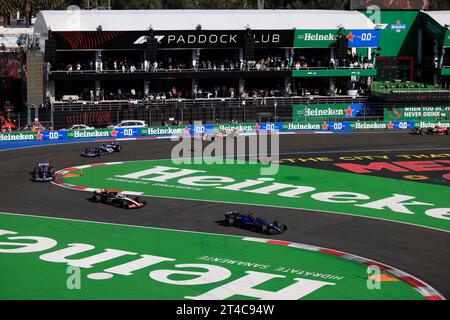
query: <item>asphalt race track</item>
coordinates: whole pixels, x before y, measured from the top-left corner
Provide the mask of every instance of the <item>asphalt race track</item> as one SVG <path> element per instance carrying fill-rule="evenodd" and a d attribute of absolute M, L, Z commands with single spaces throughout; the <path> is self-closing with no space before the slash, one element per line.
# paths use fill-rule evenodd
<path fill-rule="evenodd" d="M 141 210 L 129 211 L 104 205 L 98 205 L 88 202 L 89 193 L 72 191 L 50 184 L 30 182 L 30 171 L 39 162 L 51 162 L 57 170 L 78 165 L 100 162 L 107 162 L 158 159 L 169 159 L 174 142 L 167 140 L 153 140 L 151 141 L 122 141 L 124 151 L 100 158 L 86 159 L 79 156 L 80 152 L 87 146 L 93 146 L 99 143 L 88 143 L 57 145 L 0 152 L 0 187 L 1 191 L 0 212 L 6 212 L 107 222 L 216 233 L 252 236 L 261 236 L 245 230 L 223 227 L 217 223 L 226 211 L 234 210 L 253 213 L 273 219 L 278 219 L 289 226 L 288 232 L 273 238 L 326 247 L 366 257 L 395 267 L 411 274 L 426 282 L 435 288 L 448 299 L 450 295 L 450 273 L 447 268 L 450 263 L 450 233 L 400 223 L 343 215 L 278 208 L 260 207 L 169 199 L 147 198 L 148 206 Z M 339 151 L 400 150 L 406 152 L 433 151 L 443 153 L 450 152 L 449 136 L 415 136 L 404 133 L 384 133 L 330 134 L 288 135 L 280 137 L 280 154 L 322 153 Z"/>

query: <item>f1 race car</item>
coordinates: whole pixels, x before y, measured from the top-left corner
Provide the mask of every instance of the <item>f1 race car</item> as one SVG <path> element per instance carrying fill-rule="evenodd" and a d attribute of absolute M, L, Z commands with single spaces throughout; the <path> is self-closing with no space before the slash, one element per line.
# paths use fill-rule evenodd
<path fill-rule="evenodd" d="M 94 191 L 91 201 L 96 203 L 100 202 L 113 205 L 113 206 L 128 209 L 136 209 L 141 208 L 146 205 L 146 201 L 142 200 L 138 197 L 132 197 L 124 194 L 117 191 L 111 190 L 103 190 L 99 191 Z"/>
<path fill-rule="evenodd" d="M 39 163 L 34 169 L 33 173 L 32 174 L 32 180 L 35 182 L 45 182 L 54 181 L 55 179 L 55 170 L 53 166 L 52 166 L 48 163 Z"/>
<path fill-rule="evenodd" d="M 80 154 L 82 155 L 80 156 L 87 157 L 99 157 L 104 154 L 110 154 L 116 152 L 120 152 L 122 148 L 119 142 L 115 141 L 116 142 L 106 143 L 101 145 L 97 147 L 84 149 L 86 150 Z"/>
<path fill-rule="evenodd" d="M 216 140 L 216 138 L 223 138 L 231 137 L 235 138 L 239 135 L 239 131 L 235 130 L 231 132 L 227 132 L 226 130 L 220 130 L 210 133 L 204 133 L 194 136 L 195 139 L 198 139 L 204 141 L 212 141 Z"/>
<path fill-rule="evenodd" d="M 280 234 L 284 232 L 288 229 L 287 226 L 278 221 L 275 221 L 271 223 L 267 222 L 265 219 L 253 217 L 253 214 L 242 214 L 235 211 L 225 213 L 225 224 L 228 226 L 234 226 L 252 231 L 268 234 Z"/>
<path fill-rule="evenodd" d="M 448 128 L 444 126 L 440 126 L 436 125 L 435 127 L 419 128 L 415 128 L 410 131 L 410 134 L 419 135 L 449 135 L 449 128 Z"/>

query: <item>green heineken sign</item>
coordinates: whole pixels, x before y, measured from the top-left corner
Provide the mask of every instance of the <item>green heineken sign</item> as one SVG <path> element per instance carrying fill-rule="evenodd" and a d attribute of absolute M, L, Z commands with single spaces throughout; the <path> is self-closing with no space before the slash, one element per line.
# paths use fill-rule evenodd
<path fill-rule="evenodd" d="M 161 126 L 157 127 L 150 127 L 141 129 L 141 135 L 143 136 L 164 135 L 182 135 L 186 133 L 186 127 L 182 126 L 166 127 L 168 126 Z"/>
<path fill-rule="evenodd" d="M 393 120 L 448 120 L 450 115 L 450 106 L 441 106 L 425 107 L 421 106 L 411 107 L 399 107 L 393 106 L 390 108 L 384 108 L 384 120 L 388 121 Z"/>
<path fill-rule="evenodd" d="M 338 31 L 336 30 L 296 30 L 295 33 L 294 43 L 294 47 L 326 48 L 327 47 L 336 46 L 337 37 Z"/>
<path fill-rule="evenodd" d="M 302 123 L 284 123 L 282 129 L 282 131 L 292 131 L 311 130 L 322 130 L 323 123 L 319 122 L 304 122 Z"/>
<path fill-rule="evenodd" d="M 112 129 L 102 129 L 100 130 L 78 130 L 68 131 L 67 134 L 67 138 L 72 139 L 90 138 L 94 138 L 111 137 L 112 135 Z"/>
<path fill-rule="evenodd" d="M 0 141 L 20 141 L 35 140 L 36 138 L 36 133 L 32 132 L 19 133 L 13 132 L 15 133 L 0 133 Z"/>
<path fill-rule="evenodd" d="M 313 104 L 309 105 L 293 105 L 293 121 L 296 122 L 316 120 L 324 120 L 349 119 L 357 117 L 363 108 L 363 104 Z"/>
<path fill-rule="evenodd" d="M 351 130 L 368 130 L 385 129 L 389 129 L 389 127 L 388 122 L 368 121 L 359 121 L 355 122 L 351 122 L 350 125 Z"/>

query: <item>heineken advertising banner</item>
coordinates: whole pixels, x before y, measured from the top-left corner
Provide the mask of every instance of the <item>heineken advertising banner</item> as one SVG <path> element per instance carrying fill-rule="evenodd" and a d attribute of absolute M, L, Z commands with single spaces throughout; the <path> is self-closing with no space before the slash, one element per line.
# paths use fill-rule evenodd
<path fill-rule="evenodd" d="M 419 122 L 412 122 L 414 123 L 414 127 L 419 128 L 427 128 L 439 126 L 439 127 L 444 126 L 448 128 L 450 127 L 450 121 L 428 121 L 421 121 Z"/>
<path fill-rule="evenodd" d="M 12 133 L 0 133 L 0 142 L 9 142 L 20 141 L 35 140 L 36 138 L 36 133 L 32 132 L 28 132 L 18 133 L 14 132 Z"/>
<path fill-rule="evenodd" d="M 383 121 L 385 122 L 379 121 L 357 121 L 355 122 L 350 122 L 350 130 L 373 130 L 386 129 L 390 130 L 395 129 L 412 129 L 416 126 L 414 121 Z"/>
<path fill-rule="evenodd" d="M 337 43 L 338 30 L 295 30 L 294 47 L 297 48 L 322 48 L 335 47 Z M 348 40 L 348 44 L 350 48 L 357 47 L 377 47 L 379 39 L 379 30 L 347 30 L 342 33 Z"/>
<path fill-rule="evenodd" d="M 169 127 L 163 126 L 159 126 L 157 127 L 150 127 L 142 129 L 140 135 L 143 136 L 164 136 L 181 135 L 186 134 L 186 127 L 184 126 L 177 126 Z"/>
<path fill-rule="evenodd" d="M 356 118 L 363 115 L 364 109 L 364 104 L 311 104 L 309 105 L 293 105 L 293 121 L 298 122 L 316 120 L 329 120 L 342 119 L 344 118 L 349 119 Z"/>
<path fill-rule="evenodd" d="M 450 106 L 438 106 L 426 107 L 422 106 L 412 107 L 406 107 L 392 106 L 392 107 L 384 109 L 384 120 L 388 121 L 391 120 L 448 120 L 450 119 Z"/>
<path fill-rule="evenodd" d="M 57 131 L 58 134 L 62 136 L 66 133 L 66 134 L 67 139 L 72 139 L 93 138 L 105 138 L 112 137 L 112 130 L 110 129 L 100 129 L 96 130 L 73 130 L 65 132 L 65 131 Z"/>
<path fill-rule="evenodd" d="M 437 125 L 450 127 L 450 120 L 437 121 L 431 117 L 429 121 L 399 120 L 388 120 L 380 122 L 372 121 L 332 121 L 336 118 L 356 118 L 364 106 L 360 104 L 351 104 L 349 105 L 296 105 L 294 118 L 294 122 L 286 123 L 276 122 L 270 123 L 217 124 L 195 125 L 167 127 L 163 126 L 142 128 L 129 128 L 111 129 L 56 131 L 28 132 L 0 132 L 0 142 L 50 141 L 57 142 L 82 140 L 89 141 L 123 139 L 136 139 L 148 137 L 168 137 L 172 136 L 197 135 L 205 133 L 216 133 L 220 131 L 232 132 L 237 131 L 241 134 L 270 133 L 275 132 L 328 131 L 336 131 L 390 129 L 411 129 L 415 127 L 433 127 Z"/>

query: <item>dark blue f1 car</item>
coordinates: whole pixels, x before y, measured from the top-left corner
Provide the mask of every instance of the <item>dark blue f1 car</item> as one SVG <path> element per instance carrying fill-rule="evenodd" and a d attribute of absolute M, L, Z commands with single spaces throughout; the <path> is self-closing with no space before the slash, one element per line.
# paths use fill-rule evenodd
<path fill-rule="evenodd" d="M 39 164 L 34 169 L 34 170 L 32 174 L 32 180 L 36 182 L 45 182 L 54 181 L 55 179 L 55 170 L 53 166 L 52 166 L 48 163 L 41 163 Z"/>
<path fill-rule="evenodd" d="M 119 142 L 115 141 L 116 142 L 106 143 L 101 145 L 97 147 L 91 148 L 87 148 L 81 155 L 81 156 L 86 157 L 99 157 L 104 154 L 110 154 L 116 152 L 120 152 L 122 148 Z"/>
<path fill-rule="evenodd" d="M 265 219 L 259 218 L 254 217 L 253 214 L 242 214 L 238 212 L 234 211 L 225 214 L 225 224 L 228 226 L 234 226 L 256 232 L 267 234 L 280 234 L 284 232 L 288 229 L 287 226 L 278 221 L 275 221 L 271 223 L 267 222 Z"/>

